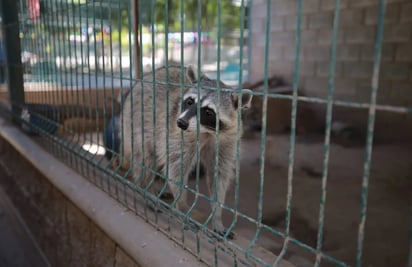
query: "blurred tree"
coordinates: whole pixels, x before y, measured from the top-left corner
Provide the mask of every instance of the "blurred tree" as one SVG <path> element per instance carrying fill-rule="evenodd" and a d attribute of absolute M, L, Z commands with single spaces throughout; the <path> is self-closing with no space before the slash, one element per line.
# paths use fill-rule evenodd
<path fill-rule="evenodd" d="M 179 5 L 176 4 L 177 1 L 169 0 L 154 0 L 156 1 L 148 0 L 139 0 L 139 19 L 141 24 L 148 26 L 154 25 L 155 26 L 164 25 L 167 17 L 168 21 L 168 25 L 172 25 L 176 24 L 179 12 Z M 167 4 L 168 9 L 166 12 L 166 5 Z M 168 27 L 170 31 L 172 27 Z"/>
<path fill-rule="evenodd" d="M 218 19 L 219 1 L 192 0 L 176 1 L 168 0 L 140 0 L 140 22 L 144 25 L 148 26 L 152 25 L 164 25 L 166 16 L 167 16 L 169 24 L 169 31 L 180 31 L 180 12 L 182 7 L 184 11 L 185 26 L 192 31 L 209 32 L 216 31 L 219 26 L 221 27 L 222 32 L 232 31 L 240 28 L 240 6 L 236 5 L 231 1 L 225 0 L 221 2 L 221 25 L 218 24 Z M 165 6 L 166 2 L 168 3 L 168 9 L 166 14 Z M 198 22 L 200 22 L 200 29 L 198 29 Z M 181 5 L 183 1 L 183 7 Z"/>

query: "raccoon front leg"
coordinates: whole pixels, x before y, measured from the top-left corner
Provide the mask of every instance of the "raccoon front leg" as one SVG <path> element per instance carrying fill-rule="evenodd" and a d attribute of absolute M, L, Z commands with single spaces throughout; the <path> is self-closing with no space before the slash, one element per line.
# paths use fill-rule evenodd
<path fill-rule="evenodd" d="M 222 216 L 223 208 L 220 206 L 225 203 L 226 194 L 231 183 L 231 179 L 234 177 L 234 173 L 232 165 L 223 158 L 218 161 L 220 161 L 218 175 L 216 183 L 218 184 L 214 187 L 214 170 L 209 170 L 206 175 L 208 187 L 211 199 L 214 199 L 214 195 L 215 189 L 217 190 L 216 195 L 216 200 L 211 203 L 211 207 L 215 212 L 214 216 L 212 220 L 212 230 L 222 236 L 226 234 L 227 230 L 224 226 L 222 220 Z M 231 232 L 227 237 L 231 239 L 235 236 Z"/>
<path fill-rule="evenodd" d="M 181 181 L 180 164 L 176 163 L 170 165 L 170 175 L 168 179 L 168 184 L 171 191 L 175 200 L 177 200 L 176 205 L 176 206 L 180 211 L 185 212 L 188 210 L 187 205 L 187 193 L 185 189 L 184 190 L 184 185 L 186 185 L 188 181 L 188 171 L 186 170 L 184 171 L 182 183 L 178 182 Z"/>
<path fill-rule="evenodd" d="M 185 214 L 189 211 L 190 207 L 187 202 L 187 190 L 183 187 L 188 184 L 189 176 L 195 164 L 190 160 L 184 161 L 189 164 L 184 166 L 184 174 L 182 184 L 175 182 L 180 181 L 180 174 L 181 176 L 180 168 L 181 168 L 180 164 L 180 160 L 175 160 L 170 166 L 169 179 L 168 184 L 171 191 L 175 200 L 177 199 L 176 208 L 180 211 Z M 200 223 L 204 223 L 208 217 L 206 215 L 194 209 L 190 213 L 190 217 L 194 220 Z"/>

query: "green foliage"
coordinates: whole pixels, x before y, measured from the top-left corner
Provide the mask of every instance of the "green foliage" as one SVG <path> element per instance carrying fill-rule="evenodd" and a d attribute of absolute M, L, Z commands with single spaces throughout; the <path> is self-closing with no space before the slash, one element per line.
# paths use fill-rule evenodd
<path fill-rule="evenodd" d="M 169 31 L 180 31 L 180 15 L 182 8 L 184 12 L 185 23 L 185 30 L 208 32 L 215 31 L 219 27 L 218 23 L 219 18 L 218 17 L 219 5 L 218 1 L 210 1 L 186 0 L 182 1 L 162 0 L 139 0 L 140 17 L 139 19 L 142 24 L 147 26 L 154 25 L 165 25 L 166 17 L 168 20 L 168 27 Z M 232 31 L 240 28 L 241 23 L 240 20 L 241 8 L 233 4 L 232 1 L 226 0 L 221 2 L 221 23 L 220 27 L 223 32 Z M 167 10 L 165 9 L 166 1 L 168 6 Z M 199 21 L 201 29 L 198 29 Z"/>
<path fill-rule="evenodd" d="M 178 1 L 168 0 L 154 0 L 156 1 L 148 0 L 140 0 L 139 3 L 139 20 L 142 24 L 147 26 L 152 25 L 165 25 L 166 17 L 168 21 L 168 25 L 174 25 L 178 21 L 179 7 L 176 3 Z M 167 10 L 165 9 L 167 4 Z"/>

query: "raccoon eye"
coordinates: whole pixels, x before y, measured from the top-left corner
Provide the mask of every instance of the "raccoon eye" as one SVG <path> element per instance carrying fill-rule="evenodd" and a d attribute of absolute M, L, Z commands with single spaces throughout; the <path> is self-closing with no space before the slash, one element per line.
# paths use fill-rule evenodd
<path fill-rule="evenodd" d="M 186 103 L 184 103 L 188 106 L 190 106 L 194 104 L 194 100 L 192 98 L 188 98 L 187 100 L 186 98 Z"/>
<path fill-rule="evenodd" d="M 210 117 L 214 116 L 214 111 L 208 108 L 206 108 L 204 112 L 206 116 Z"/>

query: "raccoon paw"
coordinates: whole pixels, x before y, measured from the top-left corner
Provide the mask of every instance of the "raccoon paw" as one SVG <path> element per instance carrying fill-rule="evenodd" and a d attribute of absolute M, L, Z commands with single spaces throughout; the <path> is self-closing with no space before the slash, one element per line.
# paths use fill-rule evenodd
<path fill-rule="evenodd" d="M 235 235 L 234 232 L 229 232 L 227 235 L 227 229 L 220 230 L 214 229 L 214 233 L 217 233 L 220 237 L 224 238 L 226 235 L 227 239 L 231 240 L 234 239 Z"/>

